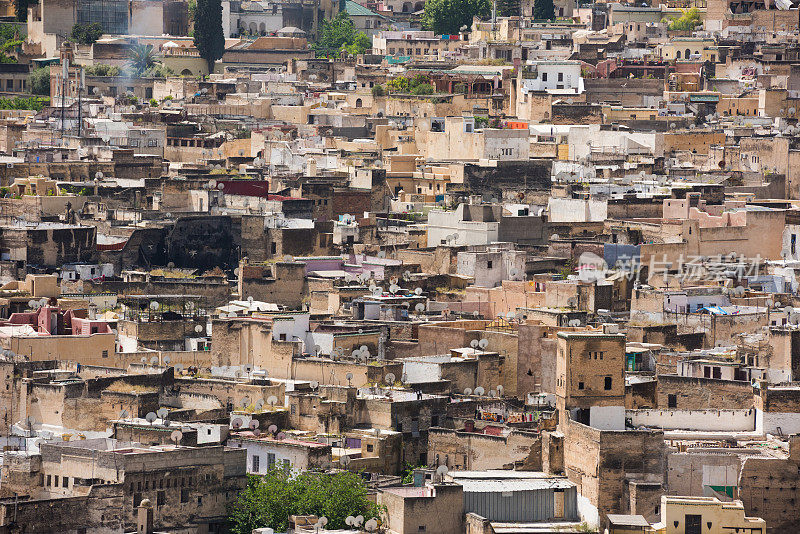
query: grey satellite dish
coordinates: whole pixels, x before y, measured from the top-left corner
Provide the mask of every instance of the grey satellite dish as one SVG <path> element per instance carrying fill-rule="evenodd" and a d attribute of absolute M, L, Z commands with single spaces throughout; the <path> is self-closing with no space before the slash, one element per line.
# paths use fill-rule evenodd
<path fill-rule="evenodd" d="M 346 375 L 346 379 L 349 381 L 353 379 L 353 373 L 349 372 Z"/>
<path fill-rule="evenodd" d="M 471 395 L 473 391 L 472 390 L 471 388 L 466 388 L 464 391 L 464 395 L 469 396 Z"/>
<path fill-rule="evenodd" d="M 238 417 L 237 417 L 233 419 L 231 424 L 234 429 L 238 429 L 242 427 L 243 423 L 242 419 Z"/>
<path fill-rule="evenodd" d="M 253 429 L 252 432 L 255 438 L 261 435 L 261 430 L 257 428 L 255 429 Z"/>
<path fill-rule="evenodd" d="M 480 312 L 477 310 L 476 309 L 473 313 L 473 316 L 476 317 L 480 316 Z"/>
<path fill-rule="evenodd" d="M 416 289 L 415 287 L 414 293 L 419 296 L 420 295 L 423 293 L 423 289 L 421 287 L 417 287 Z"/>
<path fill-rule="evenodd" d="M 268 432 L 274 434 L 278 432 L 278 428 L 277 426 L 273 424 L 268 427 Z"/>
<path fill-rule="evenodd" d="M 181 372 L 184 370 L 184 365 L 179 363 L 175 365 L 175 370 L 180 373 Z"/>
<path fill-rule="evenodd" d="M 423 303 L 419 303 L 415 305 L 415 311 L 418 312 L 424 312 L 425 310 L 425 306 Z"/>
<path fill-rule="evenodd" d="M 475 387 L 474 393 L 479 396 L 481 396 L 483 395 L 485 391 L 483 387 L 479 386 L 476 389 Z"/>
<path fill-rule="evenodd" d="M 202 325 L 196 325 L 195 328 L 195 332 L 199 333 L 203 331 L 203 329 Z"/>
<path fill-rule="evenodd" d="M 352 516 L 347 516 L 345 520 L 346 525 L 351 526 L 357 526 L 353 523 L 355 522 L 355 518 Z"/>
<path fill-rule="evenodd" d="M 310 385 L 312 389 L 317 389 L 319 386 L 319 382 L 317 381 L 312 381 L 311 380 Z"/>
<path fill-rule="evenodd" d="M 394 384 L 396 376 L 392 373 L 387 373 L 385 377 L 385 379 L 386 383 L 390 385 Z"/>
<path fill-rule="evenodd" d="M 241 403 L 242 407 L 245 408 L 249 406 L 250 405 L 250 401 L 249 397 L 246 397 L 246 396 L 242 398 Z"/>
<path fill-rule="evenodd" d="M 262 409 L 264 404 L 264 400 L 262 399 L 260 399 L 256 402 L 255 407 L 257 410 L 261 410 Z"/>
<path fill-rule="evenodd" d="M 479 348 L 483 349 L 487 348 L 489 343 L 487 339 L 483 338 L 478 343 Z"/>
<path fill-rule="evenodd" d="M 145 417 L 145 418 L 147 422 L 152 424 L 157 418 L 157 417 L 156 413 L 152 412 L 148 412 Z"/>
<path fill-rule="evenodd" d="M 171 433 L 170 437 L 171 441 L 172 441 L 176 444 L 177 444 L 182 440 L 183 434 L 180 430 L 175 430 Z"/>
<path fill-rule="evenodd" d="M 449 470 L 447 466 L 445 465 L 441 465 L 437 467 L 436 472 L 441 476 L 447 474 Z"/>
<path fill-rule="evenodd" d="M 163 408 L 159 408 L 156 412 L 157 416 L 162 419 L 166 418 L 169 414 L 169 412 L 167 409 L 162 407 Z"/>
<path fill-rule="evenodd" d="M 269 397 L 268 396 L 267 403 L 271 406 L 273 406 L 277 404 L 278 403 L 278 399 L 277 396 L 273 395 Z"/>
<path fill-rule="evenodd" d="M 158 357 L 156 356 L 154 356 L 150 358 L 150 363 L 151 365 L 159 363 L 158 362 Z"/>
<path fill-rule="evenodd" d="M 340 464 L 346 467 L 350 462 L 350 457 L 346 455 L 344 455 L 340 457 Z"/>
<path fill-rule="evenodd" d="M 282 440 L 286 438 L 286 434 L 284 432 L 280 432 L 274 437 L 278 440 Z"/>
<path fill-rule="evenodd" d="M 251 430 L 254 430 L 258 428 L 260 423 L 259 422 L 257 419 L 252 419 L 248 425 Z"/>
<path fill-rule="evenodd" d="M 364 528 L 369 532 L 374 532 L 378 527 L 378 523 L 376 519 L 373 518 L 369 520 L 364 524 Z"/>
<path fill-rule="evenodd" d="M 502 396 L 504 389 L 502 385 L 498 385 L 497 388 L 497 390 L 498 396 Z"/>
<path fill-rule="evenodd" d="M 156 310 L 158 309 L 160 305 L 158 302 L 159 301 L 152 301 L 149 306 L 151 310 Z"/>
<path fill-rule="evenodd" d="M 470 342 L 470 347 L 473 347 L 471 348 L 476 349 L 479 345 L 479 341 L 474 339 Z"/>
<path fill-rule="evenodd" d="M 359 526 L 364 523 L 364 519 L 363 515 L 358 515 L 357 517 L 356 515 L 355 522 L 356 520 L 355 526 Z"/>
<path fill-rule="evenodd" d="M 165 356 L 163 359 L 164 363 L 168 366 L 171 361 L 171 358 L 169 356 Z"/>

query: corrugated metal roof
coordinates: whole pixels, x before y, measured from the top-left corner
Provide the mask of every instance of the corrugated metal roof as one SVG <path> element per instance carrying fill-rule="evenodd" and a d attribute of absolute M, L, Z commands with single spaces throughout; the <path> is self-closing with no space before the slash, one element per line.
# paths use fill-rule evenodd
<path fill-rule="evenodd" d="M 555 479 L 495 480 L 453 479 L 462 485 L 464 493 L 479 492 L 513 492 L 534 491 L 546 489 L 566 489 L 574 487 L 576 485 L 566 479 L 559 478 Z"/>

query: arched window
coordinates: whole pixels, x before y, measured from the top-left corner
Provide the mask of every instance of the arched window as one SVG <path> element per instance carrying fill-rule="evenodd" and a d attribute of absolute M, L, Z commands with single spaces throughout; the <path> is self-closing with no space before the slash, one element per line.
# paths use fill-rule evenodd
<path fill-rule="evenodd" d="M 355 107 L 357 108 L 361 108 L 363 104 L 362 100 L 361 98 L 357 98 L 355 102 Z"/>

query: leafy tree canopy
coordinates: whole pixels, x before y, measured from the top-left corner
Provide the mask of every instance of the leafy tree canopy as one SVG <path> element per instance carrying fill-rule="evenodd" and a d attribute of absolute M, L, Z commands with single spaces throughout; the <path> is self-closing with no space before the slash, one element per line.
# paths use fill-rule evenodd
<path fill-rule="evenodd" d="M 36 95 L 50 95 L 50 67 L 41 67 L 31 71 L 29 77 L 29 86 L 32 93 Z"/>
<path fill-rule="evenodd" d="M 222 57 L 225 51 L 225 42 L 222 24 L 222 11 L 221 0 L 197 0 L 194 12 L 194 27 L 193 31 L 194 43 L 202 58 L 207 62 L 209 73 L 213 72 L 215 62 Z"/>
<path fill-rule="evenodd" d="M 462 27 L 471 27 L 474 16 L 485 17 L 489 16 L 491 12 L 491 2 L 487 0 L 427 0 L 425 5 L 422 23 L 425 28 L 433 31 L 437 34 L 458 34 Z"/>
<path fill-rule="evenodd" d="M 321 39 L 312 45 L 318 55 L 326 55 L 337 54 L 343 50 L 352 55 L 362 54 L 368 52 L 372 46 L 371 38 L 362 32 L 356 30 L 355 26 L 352 20 L 345 11 L 340 11 L 336 17 L 328 21 L 325 21 L 323 25 Z"/>
<path fill-rule="evenodd" d="M 702 25 L 701 14 L 699 9 L 694 7 L 688 10 L 682 9 L 682 14 L 679 18 L 674 16 L 667 19 L 669 21 L 668 28 L 669 30 L 678 31 L 692 31 L 698 26 Z"/>
<path fill-rule="evenodd" d="M 332 474 L 311 472 L 304 472 L 294 476 L 289 468 L 275 468 L 264 476 L 250 476 L 248 486 L 229 509 L 228 520 L 232 534 L 250 534 L 253 529 L 268 527 L 282 532 L 287 529 L 289 515 L 312 515 L 325 516 L 328 520 L 327 529 L 346 529 L 345 518 L 350 515 L 362 515 L 367 519 L 380 516 L 380 508 L 367 499 L 366 486 L 356 473 L 342 472 Z"/>
<path fill-rule="evenodd" d="M 553 20 L 555 17 L 555 8 L 553 0 L 534 0 L 533 18 L 539 20 Z"/>
<path fill-rule="evenodd" d="M 70 38 L 75 42 L 86 45 L 92 44 L 98 40 L 102 35 L 104 33 L 102 25 L 98 23 L 92 23 L 88 24 L 75 24 L 72 28 Z"/>

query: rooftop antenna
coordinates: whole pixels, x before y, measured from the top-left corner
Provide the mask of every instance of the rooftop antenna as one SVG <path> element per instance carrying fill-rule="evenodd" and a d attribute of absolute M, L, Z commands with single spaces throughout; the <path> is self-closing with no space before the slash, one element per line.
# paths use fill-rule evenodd
<path fill-rule="evenodd" d="M 351 387 L 351 381 L 353 377 L 353 373 L 352 372 L 348 372 L 346 375 L 346 378 L 348 382 L 348 387 Z"/>

